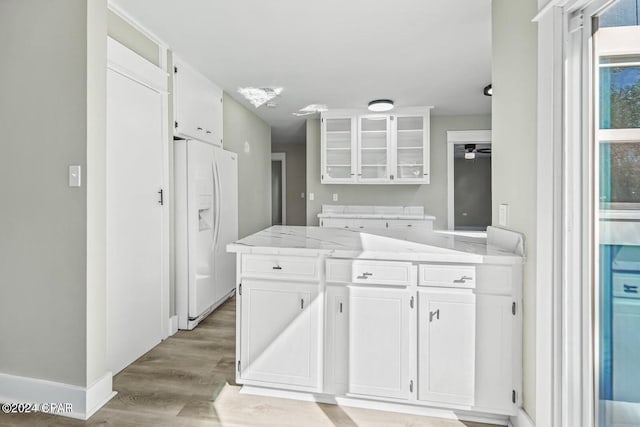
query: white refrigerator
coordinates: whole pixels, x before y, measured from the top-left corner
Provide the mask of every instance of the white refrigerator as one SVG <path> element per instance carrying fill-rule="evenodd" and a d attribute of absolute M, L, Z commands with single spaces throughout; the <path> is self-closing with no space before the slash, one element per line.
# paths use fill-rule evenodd
<path fill-rule="evenodd" d="M 176 311 L 179 329 L 192 329 L 206 316 L 234 293 L 236 273 L 235 256 L 226 252 L 226 245 L 238 239 L 238 214 L 237 155 L 205 142 L 194 140 L 175 140 L 174 146 L 175 217 L 176 299 Z"/>

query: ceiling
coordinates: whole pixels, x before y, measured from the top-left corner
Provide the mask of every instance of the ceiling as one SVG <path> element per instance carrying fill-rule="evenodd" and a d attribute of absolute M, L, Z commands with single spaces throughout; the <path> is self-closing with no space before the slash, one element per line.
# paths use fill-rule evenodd
<path fill-rule="evenodd" d="M 347 108 L 365 108 L 369 101 L 380 98 L 393 99 L 397 107 L 433 105 L 432 115 L 490 114 L 490 98 L 483 96 L 482 88 L 491 82 L 491 0 L 396 0 L 392 1 L 348 0 L 110 0 L 115 6 L 165 42 L 174 53 L 195 67 L 272 127 L 272 143 L 304 143 L 306 118 L 291 115 L 308 104 L 326 104 L 330 109 Z M 275 108 L 254 107 L 237 93 L 237 88 L 246 86 L 284 88 Z"/>

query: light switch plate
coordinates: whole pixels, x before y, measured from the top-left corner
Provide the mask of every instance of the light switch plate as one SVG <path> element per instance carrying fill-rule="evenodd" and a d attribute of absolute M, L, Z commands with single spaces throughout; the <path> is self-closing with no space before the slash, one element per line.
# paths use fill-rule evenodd
<path fill-rule="evenodd" d="M 499 207 L 499 212 L 498 225 L 501 226 L 508 226 L 508 213 L 509 209 L 508 208 L 508 204 L 500 204 Z"/>
<path fill-rule="evenodd" d="M 69 182 L 69 187 L 81 187 L 81 166 L 79 165 L 70 165 L 69 168 L 68 180 Z"/>

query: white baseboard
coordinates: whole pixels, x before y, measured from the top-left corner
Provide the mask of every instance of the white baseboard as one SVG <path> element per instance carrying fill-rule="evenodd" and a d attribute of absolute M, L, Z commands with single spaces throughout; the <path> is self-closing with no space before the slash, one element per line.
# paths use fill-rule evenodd
<path fill-rule="evenodd" d="M 0 402 L 7 403 L 21 403 L 40 404 L 49 404 L 50 409 L 53 403 L 61 409 L 51 413 L 77 419 L 86 420 L 117 394 L 112 389 L 112 372 L 108 372 L 89 387 L 84 387 L 38 379 L 10 375 L 0 373 Z M 67 404 L 71 405 L 69 410 Z"/>
<path fill-rule="evenodd" d="M 517 415 L 511 417 L 509 421 L 509 427 L 535 427 L 534 423 L 529 416 L 524 410 L 523 408 L 519 408 Z"/>
<path fill-rule="evenodd" d="M 169 318 L 169 326 L 168 330 L 169 332 L 169 336 L 173 336 L 178 330 L 178 317 L 179 316 L 175 315 Z"/>
<path fill-rule="evenodd" d="M 319 403 L 336 404 L 342 406 L 377 410 L 423 416 L 435 417 L 447 419 L 502 425 L 506 426 L 509 420 L 507 416 L 494 415 L 477 412 L 437 408 L 432 407 L 380 401 L 328 395 L 304 392 L 300 392 L 243 385 L 240 394 L 248 394 L 291 399 L 305 401 L 310 401 Z"/>

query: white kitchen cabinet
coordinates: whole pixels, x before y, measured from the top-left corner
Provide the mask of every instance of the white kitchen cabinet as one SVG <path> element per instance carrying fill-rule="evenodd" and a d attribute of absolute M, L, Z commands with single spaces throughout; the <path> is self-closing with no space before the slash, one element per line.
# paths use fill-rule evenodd
<path fill-rule="evenodd" d="M 422 184 L 429 183 L 429 116 L 428 111 L 423 114 L 398 114 L 393 116 L 392 127 L 393 141 L 392 164 L 396 166 L 391 172 L 391 179 L 398 183 L 417 183 Z"/>
<path fill-rule="evenodd" d="M 218 146 L 222 146 L 223 136 L 223 93 L 221 89 L 188 64 L 175 57 L 174 66 L 173 94 L 174 104 L 174 135 L 186 139 L 195 139 L 211 143 Z"/>
<path fill-rule="evenodd" d="M 513 336 L 515 317 L 513 310 L 513 298 L 509 296 L 485 294 L 476 294 L 476 366 L 475 407 L 485 411 L 508 414 L 513 412 L 515 395 L 514 360 L 515 349 Z"/>
<path fill-rule="evenodd" d="M 404 288 L 398 289 L 370 286 L 365 287 L 349 286 L 349 318 L 348 339 L 349 343 L 348 386 L 348 394 L 383 398 L 408 399 L 414 394 L 414 380 L 410 378 L 411 350 L 411 330 L 410 324 L 411 314 L 411 292 Z"/>
<path fill-rule="evenodd" d="M 358 153 L 357 160 L 358 164 L 357 183 L 388 183 L 391 179 L 390 169 L 391 161 L 391 130 L 390 128 L 391 116 L 387 115 L 375 114 L 377 115 L 364 115 L 358 116 Z"/>
<path fill-rule="evenodd" d="M 356 127 L 356 122 L 353 116 L 346 115 L 341 115 L 334 117 L 327 117 L 322 120 L 321 141 L 321 181 L 324 183 L 352 183 L 356 181 L 356 153 L 355 149 Z"/>
<path fill-rule="evenodd" d="M 349 326 L 348 319 L 349 314 L 348 295 L 348 290 L 347 286 L 341 285 L 327 285 L 326 290 L 325 333 L 325 346 L 324 393 L 330 393 L 338 395 L 344 395 L 347 391 L 348 369 L 348 330 Z"/>
<path fill-rule="evenodd" d="M 395 114 L 367 114 L 363 112 L 350 110 L 336 110 L 322 114 L 321 139 L 321 182 L 339 184 L 429 184 L 430 118 L 430 107 L 396 109 Z"/>
<path fill-rule="evenodd" d="M 449 404 L 473 405 L 475 392 L 475 368 L 476 306 L 475 295 L 470 291 L 441 288 L 425 288 L 418 291 L 418 381 L 419 387 L 418 396 L 419 400 Z"/>
<path fill-rule="evenodd" d="M 239 368 L 241 382 L 251 384 L 296 387 L 303 390 L 320 391 L 321 385 L 319 354 L 321 347 L 321 326 L 322 300 L 319 296 L 319 285 L 300 282 L 244 279 L 241 285 L 240 296 L 242 300 L 240 353 Z"/>

